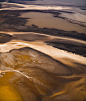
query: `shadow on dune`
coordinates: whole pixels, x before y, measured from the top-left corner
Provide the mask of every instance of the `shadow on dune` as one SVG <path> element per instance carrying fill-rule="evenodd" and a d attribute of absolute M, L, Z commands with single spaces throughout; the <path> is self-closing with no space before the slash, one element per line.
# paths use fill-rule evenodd
<path fill-rule="evenodd" d="M 70 52 L 81 55 L 85 57 L 86 57 L 86 44 L 82 43 L 78 40 L 78 42 L 76 42 L 72 40 L 70 40 L 70 39 L 74 39 L 72 38 L 67 39 L 63 39 L 55 38 L 51 39 L 47 36 L 41 35 L 42 34 L 38 35 L 33 33 L 32 35 L 32 33 L 30 34 L 26 33 L 28 34 L 15 34 L 11 37 L 13 37 L 13 39 L 27 41 L 41 41 L 39 40 L 43 41 L 42 40 L 46 42 L 44 43 L 47 43 L 49 45 L 53 46 L 53 47 L 68 51 L 69 52 Z"/>
<path fill-rule="evenodd" d="M 61 39 L 54 39 L 44 42 L 47 43 L 47 44 L 52 46 L 56 48 L 57 48 L 68 51 L 69 52 L 70 52 L 81 55 L 85 57 L 86 57 L 86 44 L 80 43 L 80 41 L 76 42 L 71 40 Z"/>
<path fill-rule="evenodd" d="M 74 60 L 63 58 L 66 61 L 64 62 L 71 61 L 69 62 L 73 65 L 69 66 L 68 66 L 64 64 L 59 61 L 57 61 L 46 55 L 38 51 L 34 50 L 30 48 L 23 48 L 19 49 L 11 50 L 10 52 L 6 53 L 1 53 L 0 57 L 1 61 L 1 70 L 4 71 L 9 70 L 11 71 L 4 74 L 2 72 L 1 76 L 4 76 L 0 78 L 0 87 L 2 91 L 0 91 L 0 93 L 1 95 L 6 93 L 7 91 L 7 89 L 4 93 L 4 89 L 6 89 L 2 86 L 7 86 L 9 90 L 9 95 L 11 94 L 14 100 L 12 101 L 16 101 L 15 100 L 14 96 L 16 96 L 16 99 L 20 101 L 70 101 L 68 100 L 75 101 L 85 101 L 86 97 L 86 66 L 75 62 Z M 3 96 L 0 97 L 0 101 L 6 101 L 7 96 L 5 94 L 4 98 Z M 12 94 L 13 90 L 12 92 L 9 87 L 13 87 L 11 88 L 15 91 Z M 11 70 L 16 70 L 20 72 L 14 72 Z M 10 97 L 10 95 L 8 98 L 9 101 Z M 30 78 L 31 77 L 33 78 Z M 20 96 L 17 96 L 18 95 Z"/>
<path fill-rule="evenodd" d="M 12 36 L 8 34 L 0 33 L 0 43 L 5 43 L 11 40 L 12 40 Z"/>

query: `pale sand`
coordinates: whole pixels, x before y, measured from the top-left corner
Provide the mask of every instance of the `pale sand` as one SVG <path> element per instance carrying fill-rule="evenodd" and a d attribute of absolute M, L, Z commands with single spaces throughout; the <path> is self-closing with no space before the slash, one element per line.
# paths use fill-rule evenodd
<path fill-rule="evenodd" d="M 85 88 L 86 88 L 86 77 L 85 73 L 86 73 L 85 65 L 83 69 L 83 64 L 79 64 L 80 63 L 82 63 L 82 60 L 83 58 L 75 56 L 78 58 L 81 58 L 81 62 L 77 62 L 79 63 L 77 64 L 76 58 L 75 60 L 70 58 L 67 54 L 65 54 L 59 50 L 56 51 L 54 48 L 48 47 L 43 42 L 39 42 L 33 43 L 32 42 L 28 43 L 23 41 L 19 41 L 15 42 L 17 40 L 15 40 L 8 43 L 6 43 L 10 46 L 10 50 L 12 48 L 17 49 L 20 45 L 22 48 L 22 43 L 25 47 L 25 45 L 28 47 L 35 47 L 32 49 L 28 48 L 24 48 L 17 50 L 11 50 L 10 52 L 2 53 L 1 54 L 1 70 L 0 72 L 6 74 L 1 78 L 0 79 L 0 89 L 1 87 L 0 93 L 1 97 L 0 98 L 1 101 L 6 101 L 6 99 L 13 99 L 12 101 L 19 100 L 19 101 L 23 101 L 23 99 L 26 101 L 29 99 L 32 101 L 40 101 L 41 98 L 42 100 L 43 101 L 66 101 L 72 100 L 70 101 L 77 101 L 79 100 L 84 101 L 86 92 Z M 56 52 L 56 56 L 58 53 L 61 57 L 61 55 L 66 55 L 65 59 L 61 59 L 64 60 L 66 59 L 65 63 L 70 63 L 66 65 L 59 62 L 59 61 L 55 61 L 55 60 L 37 51 L 33 50 L 34 48 L 39 49 L 40 46 L 40 48 L 43 46 L 44 48 L 44 50 L 41 49 L 42 53 L 43 52 L 46 51 L 46 55 L 48 51 L 49 53 Z M 57 60 L 61 58 L 57 56 Z M 52 49 L 55 51 L 50 52 L 51 50 Z M 10 98 L 9 94 L 10 95 L 13 96 Z M 9 47 L 4 47 L 4 49 L 7 48 Z M 72 64 L 72 67 L 69 67 L 71 66 Z M 5 95 L 5 96 L 2 95 L 6 94 Z M 67 60 L 66 58 L 67 56 Z M 77 68 L 77 72 L 76 70 Z M 7 86 L 7 90 L 6 88 Z M 79 99 L 78 97 L 79 95 Z"/>
<path fill-rule="evenodd" d="M 39 51 L 47 55 L 48 55 L 53 58 L 60 61 L 65 64 L 68 65 L 72 65 L 70 60 L 72 60 L 78 63 L 80 63 L 86 65 L 86 58 L 78 55 L 72 54 L 74 53 L 69 53 L 67 52 L 53 47 L 45 44 L 46 43 L 40 42 L 30 42 L 15 40 L 13 40 L 9 42 L 4 44 L 0 45 L 0 52 L 8 52 L 13 49 L 17 49 L 25 47 L 29 47 Z M 69 59 L 66 63 L 65 59 Z"/>
<path fill-rule="evenodd" d="M 65 9 L 67 10 L 67 9 L 71 9 L 71 7 L 63 7 L 63 6 L 39 6 L 39 5 L 26 5 L 26 4 L 18 4 L 18 3 L 6 3 L 6 2 L 3 3 L 2 4 L 7 4 L 7 5 L 10 5 L 11 4 L 13 6 L 9 8 L 3 8 L 3 9 L 0 9 L 0 10 L 34 10 L 35 9 L 35 10 L 51 10 L 52 9 L 52 10 L 64 10 Z M 19 7 L 15 7 L 15 5 Z M 20 9 L 19 6 L 20 6 Z M 14 5 L 14 6 L 13 5 Z M 22 8 L 21 8 L 22 7 Z"/>

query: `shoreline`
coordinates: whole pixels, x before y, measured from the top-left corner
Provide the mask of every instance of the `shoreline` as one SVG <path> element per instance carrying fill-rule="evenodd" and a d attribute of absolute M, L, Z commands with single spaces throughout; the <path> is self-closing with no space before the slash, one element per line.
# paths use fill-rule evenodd
<path fill-rule="evenodd" d="M 69 22 L 75 24 L 79 25 L 83 27 L 86 27 L 86 25 L 79 21 L 73 20 L 68 18 L 64 16 L 65 17 L 61 16 L 61 12 L 67 13 L 71 14 L 69 13 L 73 13 L 74 12 L 66 11 L 58 10 L 57 12 L 57 9 L 55 13 L 55 10 L 29 10 L 25 9 L 27 10 L 14 10 L 13 11 L 26 12 L 38 12 L 50 14 L 53 14 L 53 17 L 58 18 L 60 18 Z M 0 12 L 3 11 L 7 11 L 8 12 L 13 10 L 4 10 L 5 9 L 1 10 Z"/>
<path fill-rule="evenodd" d="M 26 10 L 19 11 L 21 10 L 14 10 L 18 5 L 14 5 L 14 7 L 13 4 L 7 6 L 9 10 L 11 6 L 13 10 L 6 11 L 0 11 L 0 64 L 0 89 L 1 87 L 0 94 L 0 101 L 12 100 L 13 101 L 29 101 L 27 100 L 34 101 L 65 101 L 85 101 L 86 99 L 86 33 L 81 33 L 71 30 L 73 31 L 66 31 L 63 29 L 59 29 L 43 27 L 41 28 L 37 25 L 33 23 L 30 25 L 26 26 L 27 20 L 30 21 L 32 20 L 34 15 L 30 17 L 28 13 L 26 17 L 21 17 L 21 12 L 24 15 L 25 12 L 32 12 L 32 10 L 28 11 Z M 49 16 L 45 16 L 46 15 L 51 13 L 51 14 L 55 16 L 54 18 L 59 15 L 61 11 L 48 10 L 44 11 L 43 10 L 41 11 L 45 13 L 44 14 L 45 18 L 49 19 Z M 37 14 L 39 17 L 38 13 L 41 12 L 37 10 L 33 10 L 35 15 Z M 62 18 L 61 18 L 60 22 L 64 23 L 64 22 Z M 67 14 L 72 14 L 68 10 Z M 66 24 L 63 26 L 67 27 Z M 81 26 L 77 24 L 78 26 L 83 27 Z M 73 25 L 73 23 L 70 23 L 71 24 Z M 77 28 L 76 26 L 75 29 Z"/>
<path fill-rule="evenodd" d="M 66 31 L 53 28 L 40 28 L 37 26 L 33 24 L 30 26 L 25 26 L 26 22 L 27 22 L 27 18 L 24 18 L 20 17 L 19 19 L 20 14 L 18 13 L 21 11 L 15 11 L 17 12 L 13 11 L 8 11 L 9 15 L 3 15 L 5 13 L 7 13 L 7 11 L 3 11 L 5 12 L 0 12 L 0 13 L 5 21 L 1 22 L 0 26 L 0 30 L 2 31 L 6 31 L 10 32 L 8 31 L 12 32 L 10 31 L 21 32 L 33 32 L 46 34 L 58 36 L 63 36 L 75 38 L 83 40 L 86 40 L 86 35 L 83 33 L 79 33 L 75 31 Z M 23 12 L 27 12 L 29 11 L 25 11 Z"/>
<path fill-rule="evenodd" d="M 4 54 L 5 53 L 9 53 L 13 50 L 21 50 L 23 48 L 30 48 L 39 52 L 40 54 L 40 52 L 48 56 L 52 57 L 52 59 L 59 60 L 59 61 L 63 61 L 65 63 L 63 60 L 65 60 L 66 57 L 67 59 L 70 58 L 69 60 L 70 62 L 70 59 L 75 60 L 73 61 L 79 62 L 84 65 L 86 65 L 86 64 L 85 60 L 86 62 L 86 57 L 83 57 L 79 55 L 75 54 L 65 51 L 61 50 L 57 48 L 51 47 L 53 46 L 48 45 L 45 43 L 41 41 L 27 42 L 28 41 L 17 40 L 13 40 L 9 42 L 5 44 L 5 43 L 1 46 L 3 47 L 1 51 L 3 51 L 0 53 Z M 11 45 L 10 46 L 10 47 L 7 46 Z M 80 59 L 81 61 L 79 61 Z M 82 60 L 81 59 L 82 57 Z"/>
<path fill-rule="evenodd" d="M 41 38 L 47 35 L 59 37 L 70 38 L 68 39 L 72 38 L 85 41 L 86 39 L 86 33 L 79 33 L 75 31 L 67 31 L 59 29 L 51 28 L 49 28 L 45 27 L 41 28 L 34 24 L 25 26 L 26 22 L 27 24 L 27 19 L 31 20 L 30 19 L 32 18 L 30 18 L 26 16 L 27 17 L 22 17 L 21 14 L 23 13 L 34 12 L 32 13 L 36 12 L 45 14 L 52 14 L 53 16 L 53 18 L 60 18 L 65 20 L 69 20 L 63 17 L 59 16 L 62 13 L 60 12 L 69 14 L 74 13 L 69 11 L 55 10 L 12 10 L 14 11 L 8 10 L 2 10 L 4 11 L 0 11 L 1 19 L 3 19 L 1 23 L 0 21 L 0 29 L 2 32 L 0 32 L 1 33 L 4 31 L 9 32 L 30 32 L 39 33 L 41 36 L 43 33 L 43 36 L 39 37 L 38 36 L 34 36 L 37 38 L 38 37 L 40 40 L 47 39 L 47 37 L 45 38 Z M 79 46 L 71 45 L 69 43 L 69 45 L 65 42 L 67 41 L 66 39 L 64 43 L 61 43 L 60 39 L 58 42 L 56 38 L 55 40 L 54 38 L 50 40 L 45 40 L 44 42 L 49 45 L 53 46 L 53 47 L 61 49 L 66 50 L 69 52 L 75 53 L 81 55 L 86 56 L 86 52 L 85 54 L 86 49 L 85 49 L 86 47 L 81 46 L 77 45 Z M 20 39 L 21 41 L 21 38 L 18 37 L 21 37 L 16 35 L 16 37 L 12 35 L 12 38 L 10 39 L 8 38 L 7 40 L 9 41 L 13 39 L 19 38 L 18 39 L 18 40 Z M 29 40 L 26 38 L 27 39 L 23 38 L 24 41 L 34 41 L 33 36 L 31 36 L 29 37 L 33 39 L 29 39 Z M 79 49 L 79 48 L 83 50 L 83 52 L 78 51 Z M 0 43 L 4 43 L 6 40 L 4 41 L 1 40 Z M 14 7 L 15 5 L 18 6 L 20 5 L 14 3 Z M 38 39 L 34 39 L 37 41 Z M 73 41 L 70 42 L 74 43 Z M 24 6 L 23 4 L 22 8 Z M 63 41 L 65 40 L 63 39 L 62 39 Z M 28 36 L 27 33 L 26 35 Z M 81 26 L 83 26 L 82 24 Z M 22 38 L 22 35 L 21 36 Z"/>
<path fill-rule="evenodd" d="M 67 41 L 65 40 L 65 42 L 63 43 L 60 40 L 59 41 L 53 41 L 53 39 L 56 40 L 56 39 L 53 38 L 52 40 L 46 40 L 47 39 L 47 35 L 54 36 L 54 37 L 64 37 L 64 38 L 69 38 L 69 39 L 77 39 L 77 40 L 83 40 L 83 41 L 86 41 L 86 34 L 85 33 L 79 33 L 75 31 L 64 31 L 64 30 L 55 29 L 55 28 L 40 28 L 39 27 L 33 24 L 31 26 L 25 26 L 26 23 L 27 21 L 27 18 L 23 18 L 18 16 L 20 16 L 20 13 L 22 13 L 22 12 L 32 12 L 32 10 L 29 11 L 24 11 L 24 10 L 23 11 L 18 11 L 18 10 L 15 12 L 15 10 L 14 11 L 0 11 L 1 18 L 3 18 L 4 21 L 3 22 L 1 22 L 1 24 L 0 24 L 0 30 L 2 31 L 0 33 L 2 33 L 4 30 L 7 34 L 8 32 L 12 32 L 12 31 L 17 33 L 18 32 L 19 33 L 19 32 L 26 33 L 27 32 L 28 33 L 28 32 L 32 32 L 32 33 L 39 33 L 40 35 L 43 35 L 42 37 L 39 36 L 39 37 L 38 36 L 35 36 L 36 37 L 36 41 L 40 39 L 40 40 L 45 40 L 44 42 L 49 45 L 50 45 L 56 48 L 62 49 L 62 50 L 65 50 L 69 52 L 72 52 L 72 53 L 78 54 L 83 56 L 86 57 L 86 47 L 84 47 L 80 45 L 76 45 L 76 46 L 75 45 L 71 45 L 69 44 L 69 45 L 66 43 Z M 10 40 L 7 40 L 10 41 L 11 39 L 18 39 L 18 40 L 21 40 L 22 39 L 23 41 L 34 41 L 34 39 L 33 38 L 34 36 L 30 36 L 30 38 L 28 39 L 28 35 L 26 34 L 27 37 L 24 37 L 23 35 L 20 35 L 20 36 L 17 35 L 14 35 L 14 36 L 12 35 L 12 38 L 11 38 Z M 42 11 L 44 13 L 50 12 L 53 13 L 53 11 L 47 11 L 45 12 L 45 11 Z M 33 12 L 41 12 L 41 11 L 35 10 L 35 11 L 33 11 Z M 22 37 L 24 37 L 23 39 L 22 38 L 20 38 L 20 36 Z M 74 42 L 73 41 L 71 41 L 74 44 Z M 64 39 L 62 39 L 64 41 Z M 69 12 L 69 13 L 71 13 Z M 30 19 L 28 18 L 28 19 Z M 30 39 L 30 38 L 32 38 Z M 43 38 L 42 38 L 43 37 Z M 41 38 L 41 39 L 40 39 Z M 79 48 L 80 48 L 80 49 Z M 80 51 L 81 50 L 81 51 Z M 82 51 L 83 50 L 83 51 Z"/>
<path fill-rule="evenodd" d="M 11 41 L 7 43 L 9 43 L 13 40 L 19 41 L 20 40 L 22 41 L 20 42 L 25 41 L 26 43 L 31 42 L 39 42 L 40 45 L 40 42 L 46 43 L 48 45 L 57 48 L 55 49 L 60 49 L 65 51 L 70 52 L 74 54 L 80 55 L 84 57 L 86 57 L 86 42 L 81 40 L 71 38 L 61 37 L 49 35 L 37 33 L 31 32 L 23 32 L 25 33 L 21 32 L 22 33 L 18 32 L 14 32 L 14 35 L 13 33 L 12 35 L 13 32 L 11 32 L 7 33 L 8 37 L 10 34 L 11 38 Z M 3 44 L 7 44 L 3 42 L 2 45 L 3 47 Z M 6 33 L 5 31 L 3 34 Z M 3 49 L 2 46 L 1 48 Z"/>
<path fill-rule="evenodd" d="M 70 5 L 72 6 L 64 5 L 42 5 L 32 4 L 34 5 L 28 4 L 29 5 L 14 3 L 10 3 L 4 2 L 6 3 L 2 3 L 0 4 L 5 6 L 2 6 L 2 10 L 8 10 L 6 11 L 13 10 L 17 11 L 15 10 L 24 11 L 22 10 L 26 11 L 30 11 L 30 10 L 34 11 L 38 12 L 37 11 L 41 12 L 52 13 L 53 14 L 54 12 L 55 16 L 53 17 L 56 17 L 61 18 L 70 22 L 71 23 L 77 24 L 82 26 L 86 27 L 86 20 L 85 23 L 83 21 L 79 21 L 77 20 L 76 22 L 75 18 L 71 19 L 69 16 L 69 18 L 66 16 L 61 16 L 64 14 L 61 12 L 70 13 L 75 13 L 77 15 L 76 13 L 80 12 L 77 10 L 82 10 L 80 11 L 81 13 L 80 14 L 86 13 L 86 12 L 82 12 L 86 9 L 86 6 L 85 5 L 81 6 L 74 6 Z M 74 10 L 75 8 L 75 12 Z"/>

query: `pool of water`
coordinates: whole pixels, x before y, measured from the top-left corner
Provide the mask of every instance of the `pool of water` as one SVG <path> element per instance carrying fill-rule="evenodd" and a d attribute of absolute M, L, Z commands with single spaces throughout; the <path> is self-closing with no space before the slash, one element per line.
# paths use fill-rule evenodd
<path fill-rule="evenodd" d="M 85 33 L 86 35 L 86 27 L 83 27 L 77 24 L 70 23 L 70 22 L 65 20 L 61 18 L 59 18 L 53 17 L 53 14 L 46 13 L 34 12 L 27 12 L 25 13 L 21 13 L 21 16 L 19 16 L 25 18 L 29 18 L 31 19 L 27 19 L 26 26 L 34 24 L 35 25 L 36 25 L 41 28 L 47 27 L 48 28 L 52 28 L 68 31 L 76 31 L 80 33 Z"/>

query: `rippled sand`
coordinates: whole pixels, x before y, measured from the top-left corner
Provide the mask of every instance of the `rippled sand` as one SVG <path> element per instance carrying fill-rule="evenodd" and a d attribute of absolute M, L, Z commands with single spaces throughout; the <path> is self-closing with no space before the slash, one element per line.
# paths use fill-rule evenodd
<path fill-rule="evenodd" d="M 47 13 L 41 13 L 33 12 L 21 13 L 21 17 L 20 16 L 19 11 L 15 14 L 15 9 L 16 10 L 33 10 L 35 6 L 35 10 L 51 10 L 51 8 L 54 10 L 65 10 L 70 11 L 72 7 L 67 7 L 57 6 L 57 7 L 30 5 L 7 3 L 10 5 L 6 8 L 0 9 L 1 10 L 9 10 L 8 13 L 10 15 L 7 15 L 6 11 L 0 13 L 1 19 L 3 21 L 0 21 L 1 26 L 0 30 L 0 101 L 86 101 L 86 47 L 85 34 L 86 32 L 85 27 L 83 27 L 77 24 L 70 23 L 67 21 L 60 18 L 56 18 L 52 15 Z M 36 24 L 37 25 L 41 27 L 57 28 L 59 34 L 56 33 L 58 32 L 54 32 L 54 37 L 53 34 L 49 34 L 49 32 L 50 31 L 54 31 L 57 29 L 51 29 L 53 30 L 48 29 L 44 32 L 48 31 L 48 32 L 48 33 L 44 33 L 44 34 L 40 32 L 38 33 L 32 32 L 28 32 L 27 28 L 31 28 L 37 30 L 41 30 L 43 31 L 44 29 L 40 28 L 36 29 L 35 28 L 31 26 L 27 27 L 25 26 L 26 18 L 30 18 L 29 17 L 32 19 L 28 19 L 26 25 Z M 72 30 L 72 32 L 66 32 L 69 30 Z M 14 12 L 10 11 L 10 10 L 14 10 L 14 11 Z M 26 28 L 27 32 L 24 32 Z M 73 34 L 73 38 L 70 34 Z M 19 31 L 17 32 L 12 32 L 14 31 Z M 63 34 L 65 32 L 66 36 Z M 63 36 L 58 36 L 60 34 Z M 62 31 L 64 30 L 68 30 L 67 31 Z M 6 28 L 4 31 L 4 27 Z M 79 38 L 77 35 L 79 34 Z M 80 12 L 82 13 L 81 9 Z M 66 37 L 67 33 L 69 37 L 67 35 Z M 18 20 L 18 25 L 17 23 Z M 23 27 L 23 32 L 22 30 Z M 74 38 L 76 37 L 77 39 Z"/>
<path fill-rule="evenodd" d="M 0 83 L 0 88 L 1 88 L 0 92 L 1 98 L 0 96 L 0 101 L 6 101 L 7 98 L 10 101 L 18 101 L 16 100 L 23 101 L 67 101 L 71 100 L 72 101 L 84 101 L 86 98 L 86 58 L 81 56 L 66 52 L 67 51 L 60 50 L 53 47 L 45 44 L 42 39 L 41 41 L 29 42 L 21 40 L 12 40 L 8 42 L 1 44 L 0 47 L 2 53 L 0 53 L 1 67 L 0 66 L 1 71 Z M 47 40 L 49 40 L 54 37 L 47 36 Z M 11 32 L 10 34 L 12 35 L 17 34 Z M 84 41 L 81 41 L 81 43 L 86 44 Z M 74 40 L 72 41 L 78 42 L 78 40 Z M 46 39 L 45 37 L 44 41 Z M 2 95 L 5 94 L 5 96 Z"/>
<path fill-rule="evenodd" d="M 29 101 L 27 100 L 36 101 L 58 101 L 70 101 L 68 100 L 75 101 L 84 101 L 84 99 L 86 99 L 85 93 L 86 95 L 86 65 L 83 65 L 79 63 L 74 63 L 74 60 L 69 59 L 70 64 L 72 64 L 72 66 L 65 65 L 65 64 L 59 61 L 57 61 L 48 56 L 45 55 L 35 50 L 28 48 L 21 48 L 23 49 L 15 50 L 11 50 L 10 52 L 1 54 L 1 67 L 2 73 L 4 73 L 2 78 L 0 78 L 0 85 L 2 90 L 0 91 L 0 95 L 6 94 L 4 95 L 6 96 L 1 96 L 0 99 L 2 101 L 6 101 L 6 99 L 10 100 L 10 96 L 12 95 L 11 100 L 12 98 L 12 101 L 18 100 L 21 101 Z M 69 60 L 68 59 L 64 58 L 65 62 Z M 18 71 L 13 71 L 13 70 L 17 70 Z M 5 71 L 8 70 L 7 72 Z M 19 71 L 21 72 L 16 72 Z M 28 78 L 31 77 L 33 78 Z"/>

